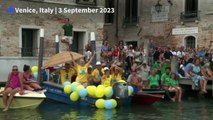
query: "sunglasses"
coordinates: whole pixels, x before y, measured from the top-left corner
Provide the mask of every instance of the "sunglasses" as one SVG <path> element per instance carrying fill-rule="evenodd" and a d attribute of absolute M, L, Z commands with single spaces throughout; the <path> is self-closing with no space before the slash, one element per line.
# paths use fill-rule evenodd
<path fill-rule="evenodd" d="M 18 69 L 12 69 L 12 71 L 18 71 Z"/>

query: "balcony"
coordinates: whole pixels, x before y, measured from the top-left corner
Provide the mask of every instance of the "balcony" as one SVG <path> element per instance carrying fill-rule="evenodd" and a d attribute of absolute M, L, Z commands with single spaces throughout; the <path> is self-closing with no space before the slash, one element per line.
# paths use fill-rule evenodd
<path fill-rule="evenodd" d="M 124 17 L 123 21 L 123 25 L 126 26 L 136 26 L 138 22 L 138 17 L 136 16 L 132 17 Z"/>
<path fill-rule="evenodd" d="M 181 12 L 180 19 L 182 22 L 195 22 L 195 21 L 200 19 L 200 13 L 198 12 L 189 12 L 185 13 Z"/>

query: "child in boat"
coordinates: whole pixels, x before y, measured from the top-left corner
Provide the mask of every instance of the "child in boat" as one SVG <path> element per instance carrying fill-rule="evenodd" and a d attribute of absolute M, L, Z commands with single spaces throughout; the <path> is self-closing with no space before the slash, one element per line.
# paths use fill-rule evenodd
<path fill-rule="evenodd" d="M 37 90 L 41 90 L 42 89 L 41 86 L 37 83 L 38 82 L 34 80 L 31 70 L 29 65 L 24 65 L 23 70 L 24 71 L 23 74 L 23 82 L 24 84 L 23 85 L 24 89 L 32 91 Z"/>
<path fill-rule="evenodd" d="M 178 100 L 176 101 L 181 102 L 182 96 L 182 90 L 180 86 L 177 84 L 179 84 L 175 73 L 171 73 L 170 82 L 170 87 L 169 85 L 170 88 L 168 89 L 175 91 L 175 95 L 172 99 L 173 101 Z"/>
<path fill-rule="evenodd" d="M 3 111 L 8 111 L 13 99 L 14 95 L 19 92 L 21 93 L 19 94 L 23 94 L 23 88 L 22 77 L 23 77 L 22 73 L 18 71 L 18 68 L 15 64 L 12 68 L 12 72 L 10 73 L 9 73 L 7 82 L 6 83 L 4 91 L 2 92 L 3 96 L 3 101 L 5 108 L 4 107 Z M 9 94 L 9 98 L 8 96 Z"/>
<path fill-rule="evenodd" d="M 153 89 L 160 89 L 160 83 L 159 85 L 160 79 L 159 75 L 156 74 L 157 70 L 156 69 L 152 69 L 154 70 L 151 70 L 151 73 L 148 77 L 148 86 Z"/>
<path fill-rule="evenodd" d="M 104 67 L 104 74 L 101 79 L 101 84 L 105 86 L 105 87 L 112 86 L 112 76 L 110 75 L 110 71 L 108 67 Z"/>

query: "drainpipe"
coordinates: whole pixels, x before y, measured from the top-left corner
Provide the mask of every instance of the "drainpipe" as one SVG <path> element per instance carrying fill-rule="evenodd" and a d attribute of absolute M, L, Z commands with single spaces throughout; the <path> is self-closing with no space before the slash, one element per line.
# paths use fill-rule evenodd
<path fill-rule="evenodd" d="M 119 0 L 117 0 L 116 3 L 116 19 L 115 17 L 116 21 L 116 25 L 115 23 L 116 27 L 116 33 L 115 34 L 117 42 L 118 40 L 118 16 L 119 4 Z"/>

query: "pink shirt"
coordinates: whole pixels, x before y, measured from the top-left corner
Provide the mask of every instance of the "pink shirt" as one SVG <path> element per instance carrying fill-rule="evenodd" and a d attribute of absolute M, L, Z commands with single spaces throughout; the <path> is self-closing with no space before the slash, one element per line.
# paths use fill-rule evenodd
<path fill-rule="evenodd" d="M 19 74 L 20 73 L 16 74 L 11 73 L 9 77 L 11 78 L 9 78 L 10 80 L 9 87 L 11 87 L 13 89 L 20 87 L 21 87 L 19 75 Z"/>

